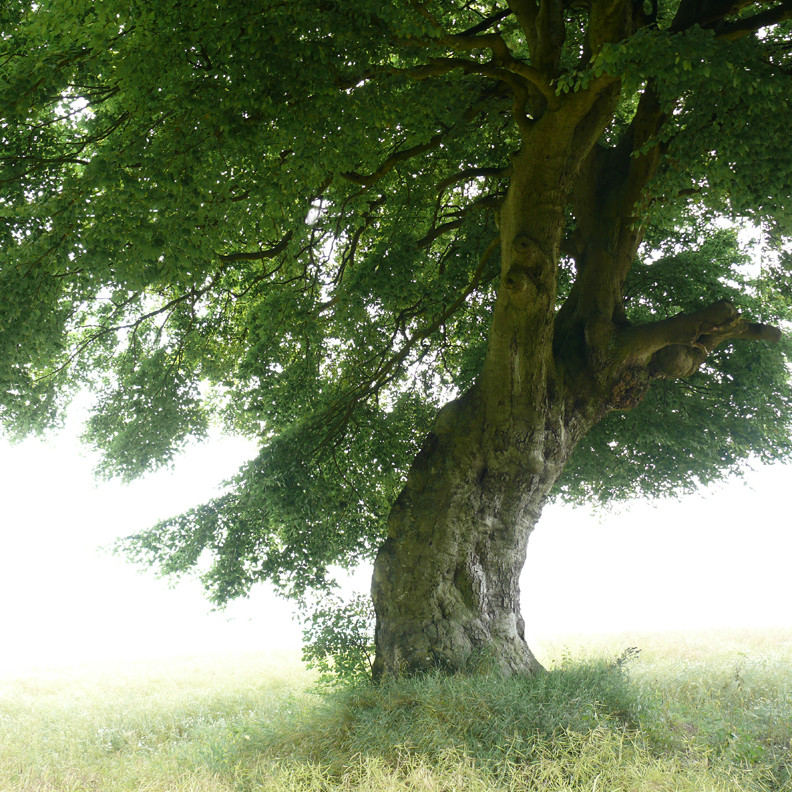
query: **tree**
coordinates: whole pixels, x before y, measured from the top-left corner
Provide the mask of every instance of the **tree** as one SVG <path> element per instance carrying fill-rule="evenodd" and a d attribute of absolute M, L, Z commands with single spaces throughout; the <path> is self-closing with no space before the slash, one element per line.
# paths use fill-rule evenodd
<path fill-rule="evenodd" d="M 294 597 L 327 585 L 329 565 L 376 557 L 372 591 L 377 617 L 375 676 L 464 667 L 477 652 L 487 651 L 504 673 L 527 673 L 538 666 L 524 640 L 518 583 L 529 535 L 549 497 L 606 499 L 677 491 L 735 470 L 747 459 L 789 457 L 792 404 L 781 324 L 790 314 L 792 24 L 790 1 L 656 0 L 395 0 L 155 2 L 16 2 L 4 3 L 0 86 L 2 113 L 1 417 L 12 435 L 48 428 L 78 388 L 89 386 L 97 397 L 85 438 L 104 452 L 101 473 L 129 478 L 165 463 L 213 420 L 260 441 L 261 454 L 242 469 L 221 497 L 128 540 L 127 552 L 173 574 L 201 567 L 209 595 L 220 604 L 266 578 Z M 751 264 L 728 221 L 751 222 L 762 234 L 762 264 Z"/>

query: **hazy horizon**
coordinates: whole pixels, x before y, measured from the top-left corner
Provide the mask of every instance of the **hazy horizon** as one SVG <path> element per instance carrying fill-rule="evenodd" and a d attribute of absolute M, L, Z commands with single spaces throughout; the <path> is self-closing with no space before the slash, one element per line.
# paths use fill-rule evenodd
<path fill-rule="evenodd" d="M 217 487 L 252 451 L 250 444 L 224 437 L 186 450 L 173 467 L 128 485 L 94 480 L 90 455 L 78 447 L 74 425 L 55 438 L 0 445 L 0 479 L 5 493 L 0 508 L 3 548 L 0 558 L 1 629 L 7 640 L 0 655 L 0 669 L 118 658 L 169 656 L 220 650 L 264 649 L 299 645 L 301 630 L 292 620 L 293 607 L 263 586 L 255 587 L 250 599 L 232 603 L 226 612 L 214 613 L 194 579 L 170 585 L 97 548 L 210 498 Z M 529 643 L 547 635 L 736 627 L 792 626 L 787 567 L 792 538 L 781 523 L 787 518 L 783 499 L 792 468 L 777 464 L 746 475 L 747 484 L 733 481 L 674 502 L 634 503 L 611 514 L 550 504 L 531 538 L 522 583 L 523 611 Z M 367 590 L 367 571 L 357 573 L 355 588 Z"/>

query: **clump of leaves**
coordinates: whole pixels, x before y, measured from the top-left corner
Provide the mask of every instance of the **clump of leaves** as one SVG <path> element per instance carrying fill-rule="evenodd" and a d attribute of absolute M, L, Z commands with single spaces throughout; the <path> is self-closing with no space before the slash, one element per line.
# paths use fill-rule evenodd
<path fill-rule="evenodd" d="M 308 666 L 320 672 L 319 685 L 327 687 L 342 684 L 355 684 L 370 680 L 374 656 L 374 635 L 375 615 L 370 597 L 358 593 L 347 601 L 335 594 L 325 594 L 303 618 L 303 660 Z"/>

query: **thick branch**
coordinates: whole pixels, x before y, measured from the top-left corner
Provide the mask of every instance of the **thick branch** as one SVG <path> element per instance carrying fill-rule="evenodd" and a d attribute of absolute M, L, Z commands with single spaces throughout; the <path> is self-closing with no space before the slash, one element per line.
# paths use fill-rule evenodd
<path fill-rule="evenodd" d="M 537 0 L 509 0 L 508 4 L 510 8 L 515 14 L 522 30 L 526 38 L 530 51 L 534 52 L 536 48 L 536 41 L 537 37 L 536 22 L 539 8 Z"/>
<path fill-rule="evenodd" d="M 572 201 L 578 228 L 572 243 L 575 255 L 577 273 L 574 286 L 559 314 L 557 324 L 560 333 L 574 333 L 593 317 L 595 322 L 622 322 L 623 316 L 621 292 L 642 236 L 641 210 L 640 206 L 646 184 L 656 171 L 660 158 L 659 146 L 654 142 L 665 117 L 650 84 L 644 91 L 629 129 L 618 146 L 611 148 L 600 145 L 594 148 L 581 169 Z"/>
<path fill-rule="evenodd" d="M 734 40 L 755 32 L 764 27 L 776 24 L 782 21 L 792 18 L 792 0 L 786 0 L 778 5 L 756 14 L 733 22 L 724 23 L 717 28 L 717 37 L 729 40 Z"/>
<path fill-rule="evenodd" d="M 456 52 L 469 52 L 488 48 L 492 53 L 492 60 L 488 63 L 481 63 L 460 58 L 430 58 L 428 65 L 399 70 L 417 79 L 424 79 L 446 73 L 455 68 L 461 68 L 468 73 L 475 73 L 504 81 L 514 89 L 520 89 L 507 74 L 517 75 L 540 92 L 548 102 L 553 103 L 557 98 L 550 79 L 555 73 L 564 39 L 563 19 L 560 0 L 545 0 L 551 4 L 540 23 L 548 32 L 549 38 L 547 42 L 540 41 L 543 54 L 535 67 L 515 58 L 502 36 L 496 32 L 479 35 L 445 35 L 428 39 L 412 39 L 402 42 L 405 46 L 427 48 L 443 47 Z"/>
<path fill-rule="evenodd" d="M 443 138 L 448 134 L 449 130 L 443 130 L 435 135 L 427 142 L 405 149 L 396 152 L 383 162 L 373 173 L 365 175 L 354 172 L 348 172 L 341 174 L 347 180 L 364 187 L 371 187 L 394 169 L 395 165 L 438 147 Z"/>
<path fill-rule="evenodd" d="M 536 41 L 536 49 L 533 60 L 540 72 L 552 78 L 557 72 L 566 35 L 563 4 L 561 0 L 540 0 L 538 13 L 536 19 L 537 36 Z"/>
<path fill-rule="evenodd" d="M 554 73 L 554 67 L 548 70 L 534 67 L 514 58 L 510 50 L 503 39 L 499 34 L 486 34 L 488 35 L 471 37 L 459 36 L 444 37 L 437 41 L 453 50 L 469 50 L 483 47 L 487 47 L 492 51 L 494 63 L 520 76 L 535 87 L 549 100 L 554 99 L 556 94 L 547 77 L 547 73 Z M 563 31 L 554 31 L 559 48 L 563 43 Z M 560 47 L 558 53 L 560 58 Z"/>
<path fill-rule="evenodd" d="M 512 10 L 502 10 L 484 19 L 479 23 L 464 31 L 459 35 L 466 36 L 472 36 L 482 32 L 490 28 L 513 13 Z"/>
<path fill-rule="evenodd" d="M 556 107 L 560 104 L 558 96 L 543 72 L 534 67 L 516 60 L 512 60 L 506 68 L 518 75 L 539 91 L 551 107 Z"/>
<path fill-rule="evenodd" d="M 471 181 L 477 178 L 502 177 L 509 176 L 513 170 L 511 166 L 500 168 L 491 167 L 473 168 L 469 168 L 447 177 L 437 183 L 436 187 L 440 193 L 449 187 L 461 181 Z"/>
<path fill-rule="evenodd" d="M 718 37 L 730 40 L 734 40 L 753 33 L 764 27 L 776 24 L 792 17 L 792 2 L 785 0 L 777 5 L 750 16 L 728 22 L 724 21 L 727 17 L 735 15 L 752 5 L 757 4 L 757 0 L 712 0 L 706 3 L 699 0 L 686 0 L 681 4 L 671 27 L 672 32 L 678 32 L 699 25 L 706 28 L 714 28 Z"/>
<path fill-rule="evenodd" d="M 702 335 L 714 333 L 732 326 L 739 321 L 739 314 L 736 308 L 730 301 L 721 300 L 699 311 L 689 314 L 679 314 L 673 317 L 645 325 L 627 328 L 621 331 L 619 340 L 631 359 L 646 363 L 653 355 L 664 347 L 681 344 L 694 346 Z"/>
<path fill-rule="evenodd" d="M 289 230 L 284 236 L 275 246 L 267 249 L 254 252 L 244 252 L 218 255 L 219 260 L 225 263 L 244 261 L 256 261 L 269 259 L 276 256 L 285 250 L 294 233 Z"/>
<path fill-rule="evenodd" d="M 436 40 L 437 44 L 456 51 L 470 51 L 478 49 L 490 49 L 494 57 L 500 60 L 510 60 L 512 56 L 507 44 L 499 33 L 488 33 L 487 34 L 470 36 L 462 34 L 442 36 Z"/>
<path fill-rule="evenodd" d="M 721 300 L 699 311 L 688 314 L 682 314 L 647 325 L 622 329 L 618 335 L 618 345 L 624 358 L 633 364 L 648 365 L 652 376 L 672 378 L 689 376 L 697 371 L 710 352 L 725 341 L 736 338 L 777 342 L 781 339 L 781 331 L 774 326 L 745 322 L 731 301 Z"/>
<path fill-rule="evenodd" d="M 702 0 L 683 0 L 671 25 L 671 32 L 678 32 L 689 29 L 694 25 L 709 26 L 756 3 L 756 0 L 710 0 L 710 2 L 702 2 Z"/>

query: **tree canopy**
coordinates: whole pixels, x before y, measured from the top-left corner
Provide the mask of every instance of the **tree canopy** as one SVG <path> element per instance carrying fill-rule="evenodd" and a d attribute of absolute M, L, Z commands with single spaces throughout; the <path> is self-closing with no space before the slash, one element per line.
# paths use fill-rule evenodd
<path fill-rule="evenodd" d="M 617 324 L 638 327 L 728 299 L 750 323 L 723 333 L 687 371 L 655 361 L 657 379 L 642 397 L 611 411 L 579 442 L 554 490 L 559 498 L 599 500 L 678 492 L 734 471 L 751 458 L 771 460 L 790 456 L 789 343 L 729 343 L 731 336 L 778 340 L 768 327 L 791 319 L 792 153 L 792 3 L 751 1 L 481 0 L 245 0 L 131 2 L 127 0 L 8 1 L 0 11 L 0 240 L 0 420 L 12 437 L 53 427 L 78 389 L 92 390 L 96 404 L 84 437 L 102 452 L 101 473 L 129 479 L 168 463 L 189 440 L 203 437 L 212 423 L 259 440 L 261 450 L 218 498 L 129 540 L 128 553 L 178 574 L 212 558 L 204 577 L 210 596 L 220 604 L 265 578 L 296 594 L 325 582 L 328 565 L 371 558 L 385 536 L 388 512 L 442 403 L 472 388 L 484 366 L 495 298 L 501 278 L 500 214 L 523 142 L 547 119 L 588 118 L 602 126 L 594 157 L 579 165 L 579 186 L 565 194 L 564 230 L 551 305 L 559 327 L 572 328 L 581 292 L 593 289 L 583 244 L 601 221 L 584 207 L 609 207 L 618 191 L 619 241 L 640 228 L 642 240 L 617 282 Z M 752 226 L 761 240 L 753 251 L 740 242 L 733 224 Z"/>

